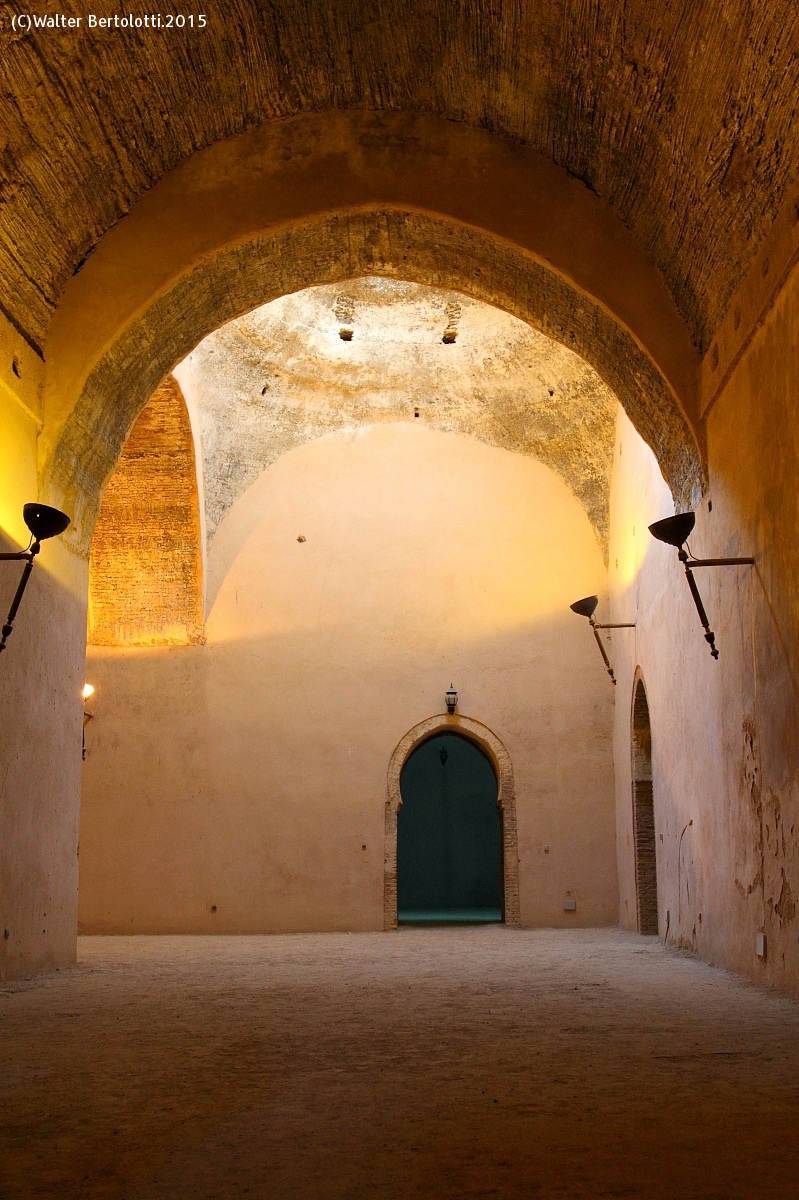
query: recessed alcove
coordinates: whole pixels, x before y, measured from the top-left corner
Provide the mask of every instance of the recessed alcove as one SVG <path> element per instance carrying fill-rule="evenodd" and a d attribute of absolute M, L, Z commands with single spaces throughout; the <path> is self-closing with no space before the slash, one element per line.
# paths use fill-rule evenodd
<path fill-rule="evenodd" d="M 513 769 L 513 794 L 502 783 L 503 895 L 495 907 L 513 924 L 564 924 L 563 895 L 578 890 L 580 924 L 612 923 L 617 905 L 611 752 L 612 698 L 567 608 L 575 593 L 604 587 L 609 483 L 617 400 L 586 362 L 510 315 L 454 293 L 404 282 L 365 277 L 346 284 L 357 337 L 344 347 L 339 336 L 341 288 L 320 286 L 273 302 L 211 334 L 174 370 L 193 420 L 205 529 L 205 645 L 92 645 L 88 669 L 97 689 L 85 770 L 81 844 L 81 927 L 88 931 L 213 932 L 382 928 L 387 921 L 383 828 L 386 772 L 397 742 L 409 728 L 443 707 L 443 689 L 457 676 L 463 719 L 491 729 Z M 574 746 L 569 731 L 576 712 L 596 730 L 590 749 Z M 441 325 L 458 317 L 459 354 L 440 344 Z M 557 846 L 544 873 L 534 864 L 543 840 Z M 142 513 L 165 522 L 143 495 Z M 136 427 L 130 443 L 148 458 Z M 98 537 L 108 538 L 103 509 Z"/>

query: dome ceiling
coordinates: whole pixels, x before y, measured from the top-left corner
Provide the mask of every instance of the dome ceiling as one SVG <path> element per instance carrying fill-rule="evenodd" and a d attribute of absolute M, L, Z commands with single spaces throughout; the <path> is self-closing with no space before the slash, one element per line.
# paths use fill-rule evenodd
<path fill-rule="evenodd" d="M 422 112 L 472 124 L 525 143 L 560 165 L 613 207 L 664 277 L 698 346 L 705 348 L 799 164 L 797 101 L 799 94 L 799 9 L 793 0 L 687 0 L 667 5 L 638 0 L 617 4 L 594 0 L 477 0 L 446 6 L 438 0 L 357 0 L 338 6 L 307 0 L 272 5 L 254 0 L 219 0 L 202 30 L 88 30 L 86 4 L 65 0 L 59 11 L 84 18 L 80 30 L 11 31 L 12 8 L 0 2 L 0 127 L 3 131 L 0 188 L 0 274 L 3 309 L 34 346 L 41 346 L 61 290 L 96 243 L 164 173 L 195 150 L 267 120 L 335 108 Z M 149 13 L 134 0 L 124 11 Z"/>
<path fill-rule="evenodd" d="M 287 451 L 326 434 L 389 421 L 417 422 L 438 430 L 469 434 L 488 444 L 533 457 L 557 471 L 583 505 L 604 547 L 607 533 L 609 479 L 617 408 L 616 397 L 580 357 L 507 313 L 453 292 L 380 278 L 360 278 L 341 285 L 310 288 L 269 303 L 211 333 L 175 371 L 200 432 L 206 528 L 209 540 L 232 503 L 269 465 Z"/>

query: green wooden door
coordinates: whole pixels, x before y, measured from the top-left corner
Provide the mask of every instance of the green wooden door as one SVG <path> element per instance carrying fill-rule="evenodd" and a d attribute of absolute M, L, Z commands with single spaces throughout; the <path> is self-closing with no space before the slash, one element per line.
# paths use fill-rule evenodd
<path fill-rule="evenodd" d="M 400 781 L 402 801 L 398 816 L 398 915 L 400 922 L 462 921 L 467 922 L 500 921 L 502 916 L 502 844 L 500 816 L 497 806 L 497 781 L 492 765 L 482 752 L 468 739 L 449 733 L 433 737 L 417 748 L 404 765 Z"/>

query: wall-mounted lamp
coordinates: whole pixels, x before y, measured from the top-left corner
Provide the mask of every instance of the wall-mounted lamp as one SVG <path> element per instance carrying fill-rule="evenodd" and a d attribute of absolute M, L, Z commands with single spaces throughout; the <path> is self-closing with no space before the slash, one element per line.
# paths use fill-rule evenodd
<path fill-rule="evenodd" d="M 720 656 L 715 644 L 715 634 L 710 628 L 708 618 L 692 572 L 692 568 L 734 565 L 753 565 L 755 560 L 751 557 L 699 559 L 689 558 L 690 547 L 686 552 L 687 539 L 695 524 L 695 513 L 690 511 L 657 521 L 648 527 L 653 537 L 678 549 L 678 559 L 684 566 L 686 576 L 693 599 L 704 630 L 704 636 L 710 647 L 710 651 L 715 660 Z"/>
<path fill-rule="evenodd" d="M 40 542 L 63 533 L 70 523 L 70 518 L 60 510 L 38 503 L 28 503 L 23 506 L 23 518 L 32 535 L 31 542 L 26 550 L 16 552 L 0 553 L 0 560 L 24 560 L 26 564 L 5 623 L 0 640 L 0 653 L 5 649 L 7 639 L 12 634 L 14 621 L 33 567 L 35 556 L 40 552 Z"/>
<path fill-rule="evenodd" d="M 84 707 L 83 720 L 82 760 L 86 758 L 85 730 L 89 721 L 93 719 L 93 714 Z M 84 704 L 93 695 L 95 690 L 94 686 L 87 682 L 84 685 L 82 693 Z"/>
<path fill-rule="evenodd" d="M 451 684 L 445 695 L 445 699 L 447 710 L 450 715 L 454 714 L 458 703 L 458 693 Z"/>
<path fill-rule="evenodd" d="M 598 604 L 598 597 L 595 595 L 584 598 L 570 605 L 570 609 L 577 614 L 587 618 L 599 649 L 607 671 L 614 685 L 617 681 L 598 632 L 601 629 L 628 628 L 635 628 L 635 623 L 611 623 L 601 624 L 596 622 L 593 615 Z"/>

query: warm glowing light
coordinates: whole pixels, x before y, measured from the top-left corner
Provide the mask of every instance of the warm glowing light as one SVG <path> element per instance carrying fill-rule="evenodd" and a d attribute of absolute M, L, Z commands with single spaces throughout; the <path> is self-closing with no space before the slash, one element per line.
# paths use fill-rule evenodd
<path fill-rule="evenodd" d="M 404 629 L 415 643 L 438 647 L 510 634 L 526 635 L 543 621 L 574 621 L 566 612 L 574 597 L 601 590 L 604 570 L 600 545 L 583 509 L 556 474 L 543 464 L 462 437 L 398 423 L 361 429 L 358 434 L 321 439 L 286 454 L 247 491 L 228 514 L 215 542 L 217 579 L 226 570 L 207 620 L 208 639 L 215 643 L 286 637 L 325 630 L 324 638 L 345 638 L 344 630 L 360 630 L 356 637 L 398 639 Z M 308 520 L 306 547 L 280 542 L 280 529 L 299 512 Z M 446 513 L 446 536 L 431 537 L 431 514 Z M 297 551 L 323 545 L 325 553 L 299 560 Z M 275 566 L 265 579 L 261 564 L 267 561 Z M 264 513 L 252 526 L 252 511 Z M 296 562 L 303 562 L 300 586 Z M 322 490 L 320 479 L 332 481 Z"/>
<path fill-rule="evenodd" d="M 82 695 L 84 700 L 88 699 L 93 694 L 95 690 L 94 686 L 89 683 L 85 683 L 83 689 Z"/>

